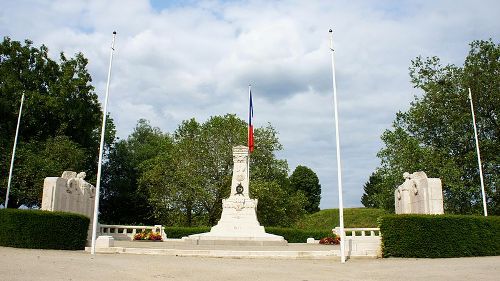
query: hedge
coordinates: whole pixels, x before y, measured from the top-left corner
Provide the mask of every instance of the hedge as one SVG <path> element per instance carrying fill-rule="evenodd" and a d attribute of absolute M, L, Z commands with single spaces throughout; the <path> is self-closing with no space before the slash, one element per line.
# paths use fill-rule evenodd
<path fill-rule="evenodd" d="M 481 216 L 447 215 L 387 215 L 381 217 L 379 220 L 382 239 L 382 251 L 384 257 L 440 258 L 478 256 L 489 256 L 500 255 L 500 217 L 496 216 L 485 217 Z"/>
<path fill-rule="evenodd" d="M 0 209 L 0 246 L 23 248 L 44 249 L 80 250 L 85 248 L 90 219 L 82 215 L 63 212 L 53 212 L 37 210 Z"/>
<path fill-rule="evenodd" d="M 266 227 L 266 232 L 272 234 L 283 236 L 285 240 L 286 240 L 290 243 L 306 243 L 307 238 L 314 238 L 318 240 L 325 237 L 333 237 L 333 234 L 331 230 L 307 230 L 288 228 L 270 227 Z"/>
<path fill-rule="evenodd" d="M 167 236 L 167 238 L 181 238 L 189 235 L 202 233 L 207 232 L 209 232 L 211 228 L 209 227 L 165 227 L 165 232 Z"/>
<path fill-rule="evenodd" d="M 298 229 L 286 228 L 270 227 L 266 227 L 266 232 L 269 233 L 282 236 L 290 243 L 305 243 L 308 238 L 312 237 L 318 240 L 325 237 L 332 237 L 332 232 L 327 230 L 311 231 Z M 166 227 L 165 230 L 168 238 L 181 238 L 189 235 L 201 233 L 208 232 L 210 231 L 210 227 Z"/>

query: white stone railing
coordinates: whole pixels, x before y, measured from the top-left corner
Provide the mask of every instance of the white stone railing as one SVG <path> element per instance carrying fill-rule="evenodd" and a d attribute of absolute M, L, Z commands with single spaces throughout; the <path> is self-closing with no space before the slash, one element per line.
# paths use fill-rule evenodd
<path fill-rule="evenodd" d="M 102 235 L 118 236 L 127 237 L 132 241 L 136 233 L 147 231 L 145 230 L 151 230 L 152 232 L 156 232 L 161 234 L 162 240 L 166 240 L 167 236 L 162 225 L 146 226 L 138 226 L 116 225 L 109 225 L 99 224 L 99 234 Z"/>
<path fill-rule="evenodd" d="M 344 232 L 342 236 L 339 227 L 335 227 L 337 228 L 332 229 L 333 233 L 344 238 L 344 248 L 347 256 L 364 256 L 381 257 L 381 243 L 380 228 L 344 228 Z M 351 235 L 346 235 L 348 233 Z"/>
<path fill-rule="evenodd" d="M 361 237 L 368 236 L 380 236 L 380 229 L 378 228 L 344 228 L 344 236 L 348 236 L 352 237 L 361 236 Z M 337 228 L 332 229 L 333 233 L 340 236 L 340 227 L 335 227 Z M 346 235 L 349 231 L 350 235 Z M 356 234 L 359 233 L 360 235 Z"/>

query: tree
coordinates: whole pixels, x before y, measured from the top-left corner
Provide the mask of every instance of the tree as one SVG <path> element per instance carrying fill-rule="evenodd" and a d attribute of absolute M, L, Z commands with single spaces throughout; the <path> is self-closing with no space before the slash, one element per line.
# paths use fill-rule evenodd
<path fill-rule="evenodd" d="M 6 37 L 0 44 L 0 121 L 0 183 L 3 187 L 7 186 L 8 168 L 17 121 L 19 104 L 22 93 L 26 95 L 18 140 L 19 158 L 16 159 L 9 207 L 17 207 L 23 204 L 27 206 L 40 206 L 40 198 L 34 201 L 34 194 L 38 194 L 42 191 L 44 177 L 58 175 L 71 167 L 82 169 L 92 178 L 95 174 L 96 169 L 100 122 L 102 114 L 97 96 L 91 83 L 91 77 L 87 70 L 87 60 L 80 52 L 73 58 L 68 58 L 61 52 L 60 62 L 56 62 L 48 57 L 48 48 L 43 45 L 38 48 L 32 46 L 32 41 L 26 40 L 24 44 Z M 50 166 L 50 158 L 39 157 L 46 145 L 55 145 L 51 140 L 61 140 L 68 150 L 77 153 L 79 163 L 58 167 L 60 171 L 38 168 L 44 166 Z M 5 197 L 5 189 L 0 189 L 2 203 Z M 113 139 L 113 131 L 108 131 Z M 28 177 L 32 180 L 21 181 Z M 83 153 L 75 152 L 80 149 Z M 63 160 L 59 154 L 59 160 Z M 18 167 L 22 167 L 23 173 Z M 83 159 L 79 158 L 83 154 Z"/>
<path fill-rule="evenodd" d="M 416 97 L 408 111 L 398 113 L 392 129 L 385 132 L 382 137 L 385 146 L 377 155 L 381 159 L 380 176 L 381 180 L 375 184 L 379 195 L 392 196 L 395 187 L 403 182 L 402 173 L 421 170 L 426 172 L 429 177 L 437 177 L 442 178 L 445 208 L 446 212 L 466 214 L 481 213 L 482 205 L 475 146 L 467 88 L 472 90 L 479 136 L 488 207 L 493 213 L 498 214 L 500 201 L 497 188 L 500 178 L 500 126 L 499 122 L 500 110 L 500 96 L 497 91 L 500 87 L 500 46 L 490 41 L 475 41 L 470 44 L 471 49 L 462 67 L 451 65 L 442 66 L 439 59 L 435 57 L 424 59 L 419 57 L 414 60 L 410 69 L 410 76 L 415 87 L 421 89 L 424 93 L 422 97 Z M 367 199 L 375 194 L 364 194 Z M 393 210 L 393 205 L 384 207 Z"/>
<path fill-rule="evenodd" d="M 138 189 L 138 180 L 141 174 L 140 166 L 146 161 L 155 157 L 161 151 L 170 151 L 168 147 L 171 142 L 169 136 L 162 133 L 159 128 L 152 127 L 147 120 L 140 119 L 131 135 L 125 140 L 121 140 L 113 144 L 110 149 L 108 159 L 104 164 L 103 171 L 102 187 L 100 203 L 100 220 L 107 223 L 114 224 L 151 224 L 155 223 L 153 212 L 153 208 L 148 202 L 149 195 L 147 190 Z"/>
<path fill-rule="evenodd" d="M 302 218 L 306 213 L 307 198 L 301 191 L 291 192 L 284 187 L 280 185 L 275 181 L 261 181 L 257 180 L 252 182 L 252 188 L 250 189 L 252 198 L 258 199 L 257 214 L 260 225 L 271 226 L 289 227 Z"/>
<path fill-rule="evenodd" d="M 362 195 L 361 202 L 365 207 L 370 208 L 384 208 L 385 210 L 387 204 L 386 199 L 392 198 L 383 193 L 383 192 L 387 190 L 382 190 L 380 184 L 382 180 L 381 170 L 375 170 L 369 178 L 368 182 L 364 186 L 364 194 Z M 387 209 L 393 204 L 389 202 Z"/>
<path fill-rule="evenodd" d="M 246 143 L 247 126 L 245 122 L 232 114 L 227 114 L 223 116 L 215 116 L 200 124 L 194 119 L 183 121 L 172 135 L 172 145 L 169 151 L 161 151 L 154 157 L 141 164 L 141 175 L 139 181 L 140 188 L 149 194 L 149 200 L 154 209 L 155 217 L 166 225 L 214 225 L 220 217 L 222 210 L 222 199 L 229 197 L 233 166 L 232 147 Z M 260 182 L 260 186 L 271 186 L 278 185 L 283 192 L 289 192 L 286 187 L 288 167 L 286 161 L 276 159 L 275 152 L 281 148 L 276 132 L 272 126 L 255 129 L 255 139 L 256 147 L 251 156 L 251 191 L 255 182 Z M 302 202 L 294 192 L 282 197 L 279 203 L 293 211 L 287 218 L 280 220 L 279 224 L 290 221 L 302 214 L 300 210 Z M 269 218 L 274 215 L 262 207 L 260 214 Z M 279 222 L 263 219 L 272 223 Z"/>
<path fill-rule="evenodd" d="M 319 180 L 315 172 L 308 167 L 298 165 L 290 177 L 290 183 L 291 189 L 295 191 L 299 191 L 303 192 L 307 199 L 307 202 L 305 208 L 308 213 L 313 213 L 319 211 L 319 207 L 321 196 L 321 185 L 319 184 Z"/>

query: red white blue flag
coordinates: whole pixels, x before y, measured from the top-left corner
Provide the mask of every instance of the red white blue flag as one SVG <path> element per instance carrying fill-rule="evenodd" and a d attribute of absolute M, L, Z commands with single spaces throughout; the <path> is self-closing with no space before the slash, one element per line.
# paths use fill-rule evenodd
<path fill-rule="evenodd" d="M 253 115 L 253 104 L 251 90 L 249 90 L 249 107 L 248 126 L 248 144 L 249 152 L 252 153 L 254 149 L 254 144 L 253 127 L 252 123 Z"/>

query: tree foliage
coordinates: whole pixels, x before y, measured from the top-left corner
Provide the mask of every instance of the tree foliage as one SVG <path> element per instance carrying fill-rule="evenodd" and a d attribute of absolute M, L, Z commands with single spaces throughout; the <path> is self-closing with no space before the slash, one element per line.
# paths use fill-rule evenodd
<path fill-rule="evenodd" d="M 296 191 L 300 191 L 307 197 L 307 202 L 305 208 L 308 213 L 313 213 L 319 211 L 319 207 L 321 196 L 321 185 L 319 184 L 319 180 L 315 172 L 308 167 L 298 165 L 290 177 L 290 185 L 291 189 Z"/>
<path fill-rule="evenodd" d="M 394 202 L 387 204 L 393 195 L 394 188 L 403 182 L 402 172 L 425 171 L 429 177 L 438 177 L 442 179 L 444 197 L 445 211 L 451 213 L 472 214 L 481 212 L 482 208 L 479 175 L 468 92 L 471 88 L 480 145 L 488 209 L 495 214 L 500 214 L 500 196 L 497 188 L 500 178 L 500 46 L 490 41 L 473 41 L 463 66 L 443 65 L 437 57 L 426 58 L 419 57 L 412 61 L 410 75 L 413 85 L 425 93 L 420 97 L 416 97 L 408 111 L 398 113 L 392 129 L 385 131 L 382 137 L 385 146 L 378 154 L 382 164 L 375 173 L 377 178 L 375 184 L 370 177 L 368 184 L 373 191 L 364 194 L 364 203 L 393 210 Z M 388 197 L 378 201 L 377 196 Z"/>
<path fill-rule="evenodd" d="M 158 151 L 169 151 L 165 144 L 169 142 L 169 137 L 161 132 L 159 128 L 152 127 L 146 120 L 140 119 L 132 133 L 126 140 L 119 140 L 111 146 L 108 157 L 108 161 L 104 164 L 100 205 L 100 221 L 112 224 L 154 224 L 152 209 L 148 201 L 148 195 L 145 191 L 138 189 L 138 178 L 141 172 L 138 166 L 143 162 L 157 155 Z"/>
<path fill-rule="evenodd" d="M 64 170 L 75 169 L 83 170 L 91 177 L 95 175 L 100 121 L 102 114 L 87 68 L 87 60 L 80 52 L 73 58 L 68 58 L 61 52 L 58 63 L 48 57 L 48 47 L 43 45 L 37 49 L 28 39 L 23 44 L 6 37 L 0 44 L 0 183 L 2 187 L 6 187 L 12 147 L 17 123 L 21 94 L 25 94 L 21 123 L 18 140 L 18 154 L 16 158 L 9 207 L 17 207 L 23 204 L 27 206 L 40 206 L 43 177 L 60 175 Z M 114 138 L 114 128 L 110 119 L 108 142 Z M 1 188 L 0 200 L 4 201 L 6 189 Z"/>
<path fill-rule="evenodd" d="M 172 226 L 203 226 L 216 224 L 222 213 L 222 200 L 230 195 L 233 163 L 232 148 L 237 145 L 245 144 L 247 139 L 247 124 L 232 114 L 221 116 L 213 116 L 203 123 L 191 119 L 183 121 L 172 134 L 164 134 L 157 128 L 152 128 L 147 121 L 140 119 L 134 131 L 126 140 L 119 141 L 111 147 L 107 166 L 100 210 L 102 220 L 109 223 L 144 224 L 152 222 Z M 278 159 L 275 154 L 282 149 L 276 130 L 269 124 L 267 126 L 255 129 L 255 149 L 250 158 L 251 176 L 250 187 L 251 197 L 259 200 L 257 212 L 260 223 L 267 226 L 291 226 L 305 214 L 307 205 L 319 207 L 320 187 L 316 174 L 307 167 L 300 166 L 292 178 L 297 187 L 292 190 L 288 174 L 288 166 L 286 160 Z M 308 200 L 314 200 L 312 205 Z"/>

